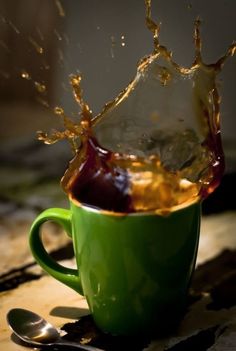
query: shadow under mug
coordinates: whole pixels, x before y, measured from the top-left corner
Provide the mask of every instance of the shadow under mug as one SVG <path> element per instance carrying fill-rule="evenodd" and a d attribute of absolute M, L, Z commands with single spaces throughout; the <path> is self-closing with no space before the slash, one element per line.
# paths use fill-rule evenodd
<path fill-rule="evenodd" d="M 39 265 L 53 277 L 86 297 L 92 315 L 96 324 L 101 330 L 114 334 L 128 335 L 139 333 L 150 333 L 169 330 L 179 322 L 183 315 L 186 306 L 188 290 L 195 265 L 198 247 L 201 212 L 201 203 L 196 203 L 175 211 L 166 217 L 152 213 L 138 213 L 121 216 L 77 204 L 71 200 L 71 210 L 52 208 L 44 211 L 35 219 L 30 232 L 30 246 L 32 253 Z M 68 235 L 72 237 L 77 269 L 66 268 L 53 260 L 44 248 L 40 234 L 40 228 L 43 223 L 50 220 L 56 222 L 64 228 Z"/>

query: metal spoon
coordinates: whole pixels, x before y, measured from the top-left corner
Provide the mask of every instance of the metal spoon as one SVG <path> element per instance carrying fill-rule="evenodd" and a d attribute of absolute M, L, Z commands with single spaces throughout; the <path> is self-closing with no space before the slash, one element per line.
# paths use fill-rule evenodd
<path fill-rule="evenodd" d="M 9 311 L 7 315 L 7 321 L 9 325 L 12 330 L 18 337 L 29 345 L 29 346 L 41 348 L 50 346 L 54 347 L 61 346 L 67 346 L 76 348 L 80 350 L 95 351 L 104 351 L 93 346 L 83 345 L 76 342 L 65 341 L 59 337 L 61 336 L 55 327 L 54 327 L 40 316 L 30 311 L 20 308 L 16 308 Z"/>

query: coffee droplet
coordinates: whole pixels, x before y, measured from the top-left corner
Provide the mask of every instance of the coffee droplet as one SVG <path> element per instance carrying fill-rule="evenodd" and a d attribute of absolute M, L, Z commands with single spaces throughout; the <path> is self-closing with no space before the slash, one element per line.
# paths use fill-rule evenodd
<path fill-rule="evenodd" d="M 26 71 L 22 71 L 21 73 L 21 77 L 24 79 L 29 80 L 31 80 L 31 78 L 30 74 Z"/>
<path fill-rule="evenodd" d="M 54 109 L 54 112 L 55 114 L 63 116 L 64 114 L 64 110 L 60 107 L 56 106 Z"/>
<path fill-rule="evenodd" d="M 36 81 L 34 83 L 36 90 L 40 93 L 45 93 L 46 91 L 46 86 L 43 84 Z"/>
<path fill-rule="evenodd" d="M 126 44 L 125 41 L 125 37 L 123 34 L 121 37 L 121 45 L 123 48 Z"/>
<path fill-rule="evenodd" d="M 37 53 L 41 54 L 45 53 L 44 52 L 43 46 L 42 48 L 32 37 L 29 37 L 29 41 L 37 52 Z"/>
<path fill-rule="evenodd" d="M 61 2 L 59 0 L 55 0 L 56 8 L 57 6 L 58 12 L 60 17 L 65 17 L 65 11 L 63 7 Z"/>

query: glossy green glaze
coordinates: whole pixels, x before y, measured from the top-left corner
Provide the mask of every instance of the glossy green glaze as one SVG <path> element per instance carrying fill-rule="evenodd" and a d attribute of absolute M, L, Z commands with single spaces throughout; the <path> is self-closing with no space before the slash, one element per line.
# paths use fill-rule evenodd
<path fill-rule="evenodd" d="M 178 322 L 184 311 L 188 289 L 195 264 L 198 247 L 201 205 L 198 203 L 177 211 L 165 217 L 154 214 L 134 214 L 123 216 L 117 216 L 100 212 L 88 207 L 80 207 L 71 202 L 71 210 L 51 209 L 45 211 L 34 221 L 30 234 L 30 246 L 33 254 L 38 263 L 50 274 L 57 279 L 85 296 L 96 324 L 103 330 L 115 334 L 127 334 L 151 332 L 156 330 L 170 328 Z M 40 237 L 39 230 L 41 224 L 48 220 L 54 220 L 63 226 L 69 235 L 72 233 L 72 237 L 78 270 L 73 270 L 63 267 L 52 260 L 43 247 Z"/>

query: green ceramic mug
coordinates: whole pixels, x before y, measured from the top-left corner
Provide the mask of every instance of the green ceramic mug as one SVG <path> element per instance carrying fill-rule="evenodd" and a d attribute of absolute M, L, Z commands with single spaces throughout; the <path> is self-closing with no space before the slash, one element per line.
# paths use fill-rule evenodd
<path fill-rule="evenodd" d="M 83 206 L 72 201 L 70 210 L 54 208 L 46 210 L 37 217 L 32 226 L 30 233 L 30 246 L 35 259 L 50 275 L 86 297 L 92 315 L 97 326 L 104 331 L 114 334 L 130 334 L 152 332 L 168 329 L 176 324 L 182 317 L 186 304 L 188 289 L 195 264 L 198 247 L 201 205 L 197 203 L 175 211 L 166 217 L 152 213 L 139 213 L 124 215 L 106 212 L 89 207 Z M 77 265 L 77 269 L 69 269 L 55 262 L 45 250 L 40 235 L 40 225 L 49 220 L 59 223 L 72 238 Z"/>

